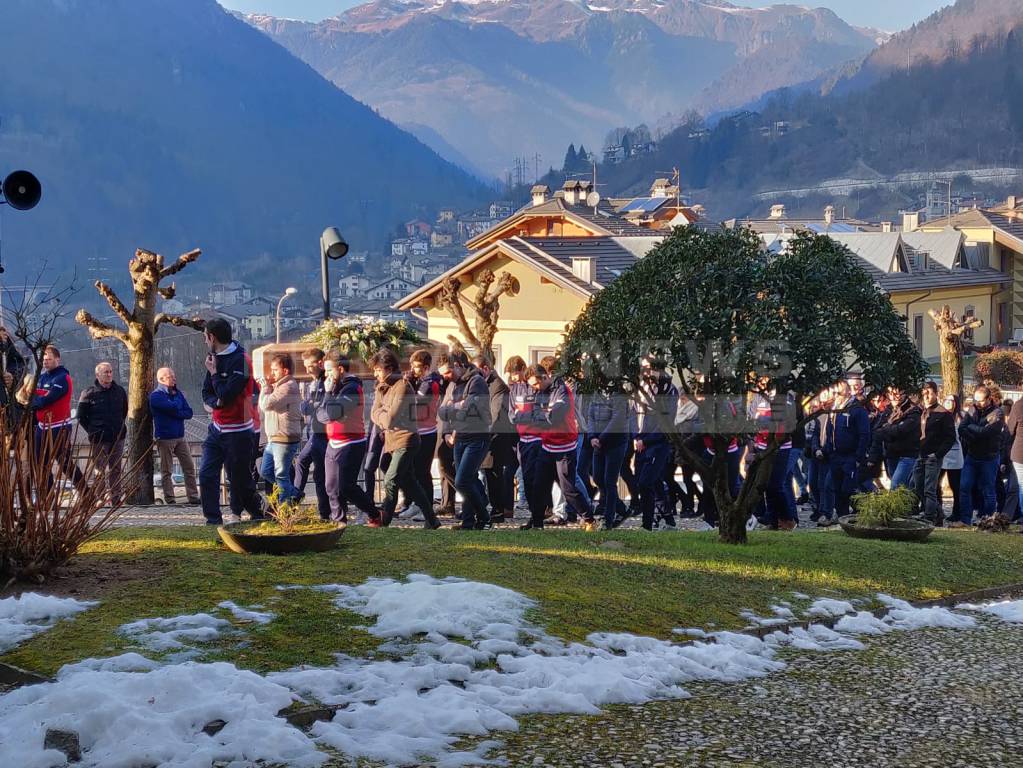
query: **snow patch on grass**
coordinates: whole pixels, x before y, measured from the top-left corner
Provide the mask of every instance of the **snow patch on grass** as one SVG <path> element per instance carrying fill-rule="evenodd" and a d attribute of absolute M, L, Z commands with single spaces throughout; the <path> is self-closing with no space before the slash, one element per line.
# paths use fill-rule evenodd
<path fill-rule="evenodd" d="M 368 631 L 382 640 L 377 657 L 359 658 L 342 655 L 328 668 L 298 668 L 261 677 L 228 664 L 161 663 L 132 652 L 108 659 L 91 659 L 63 668 L 54 683 L 26 687 L 0 697 L 0 753 L 12 755 L 12 764 L 32 768 L 61 764 L 63 755 L 42 750 L 46 728 L 63 728 L 80 733 L 84 766 L 130 765 L 148 762 L 172 766 L 275 764 L 316 767 L 327 759 L 320 749 L 330 746 L 353 760 L 365 759 L 392 765 L 428 764 L 447 767 L 489 764 L 494 741 L 484 741 L 468 752 L 457 749 L 461 738 L 517 730 L 519 717 L 531 714 L 596 714 L 603 706 L 688 698 L 687 684 L 702 681 L 730 683 L 766 676 L 787 667 L 777 653 L 783 649 L 818 652 L 863 649 L 859 636 L 881 634 L 897 629 L 974 626 L 975 619 L 943 609 L 918 609 L 887 595 L 877 596 L 889 609 L 883 620 L 844 601 L 824 597 L 813 602 L 808 613 L 838 619 L 833 630 L 818 624 L 761 638 L 734 632 L 676 628 L 674 634 L 696 639 L 684 645 L 625 633 L 592 633 L 581 643 L 568 643 L 543 631 L 526 618 L 536 602 L 501 586 L 414 574 L 405 580 L 372 579 L 359 586 L 327 585 L 316 588 L 333 594 L 335 606 L 367 617 Z M 210 641 L 230 629 L 232 623 L 206 613 L 162 619 L 145 619 L 122 626 L 120 632 L 157 651 L 183 649 L 184 643 Z M 332 720 L 315 722 L 307 734 L 288 725 L 277 713 L 299 697 L 339 707 Z M 772 619 L 745 614 L 769 623 L 794 619 L 788 605 L 771 605 Z M 219 606 L 245 621 L 254 610 L 226 601 Z M 202 729 L 216 719 L 227 724 L 212 737 Z"/>
<path fill-rule="evenodd" d="M 154 618 L 144 619 L 123 625 L 118 629 L 119 633 L 132 639 L 144 648 L 159 652 L 182 650 L 193 650 L 186 643 L 209 642 L 218 638 L 225 631 L 233 627 L 229 621 L 203 613 L 165 618 Z"/>
<path fill-rule="evenodd" d="M 66 764 L 62 753 L 42 748 L 46 729 L 56 728 L 77 732 L 82 750 L 83 768 L 137 765 L 188 766 L 276 764 L 303 768 L 321 765 L 326 759 L 311 739 L 275 714 L 293 702 L 293 692 L 252 672 L 241 670 L 229 663 L 165 665 L 145 672 L 117 670 L 139 662 L 119 657 L 121 662 L 91 668 L 83 663 L 62 668 L 56 682 L 22 687 L 0 697 L 0 754 L 4 754 L 4 764 L 24 768 L 46 768 Z M 217 719 L 227 722 L 223 729 L 211 737 L 202 728 Z"/>
<path fill-rule="evenodd" d="M 975 611 L 986 613 L 994 616 L 1004 621 L 1012 623 L 1023 623 L 1023 600 L 1008 600 L 984 604 L 972 604 L 964 603 L 956 606 L 957 609 Z"/>
<path fill-rule="evenodd" d="M 52 628 L 58 621 L 71 617 L 97 604 L 95 601 L 91 602 L 34 593 L 24 593 L 20 596 L 0 599 L 0 652 L 6 652 L 34 635 Z"/>
<path fill-rule="evenodd" d="M 260 612 L 252 609 L 260 606 L 252 606 L 245 608 L 229 600 L 219 602 L 217 607 L 227 610 L 238 620 L 244 622 L 250 622 L 262 625 L 269 623 L 276 617 L 276 614 L 269 612 Z"/>

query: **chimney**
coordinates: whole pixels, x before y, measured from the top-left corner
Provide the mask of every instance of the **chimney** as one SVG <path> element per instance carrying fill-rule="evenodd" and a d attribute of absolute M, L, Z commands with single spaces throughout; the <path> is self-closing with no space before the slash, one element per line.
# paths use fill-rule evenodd
<path fill-rule="evenodd" d="M 660 178 L 655 180 L 651 189 L 650 196 L 656 198 L 663 198 L 668 196 L 667 191 L 670 185 L 668 179 L 664 178 Z"/>
<path fill-rule="evenodd" d="M 830 226 L 834 221 L 835 215 L 834 217 L 835 210 L 833 205 L 829 205 L 825 207 L 824 216 L 824 220 L 826 224 Z"/>
<path fill-rule="evenodd" d="M 549 191 L 549 187 L 545 185 L 535 185 L 531 191 L 533 207 L 541 205 L 546 201 Z"/>
<path fill-rule="evenodd" d="M 891 221 L 881 222 L 881 231 L 884 233 L 891 233 L 893 230 L 893 225 Z"/>
<path fill-rule="evenodd" d="M 592 284 L 594 279 L 594 275 L 595 267 L 593 257 L 572 257 L 572 271 L 574 276 L 579 279 L 588 284 Z"/>
<path fill-rule="evenodd" d="M 912 232 L 919 228 L 920 222 L 920 216 L 919 212 L 903 212 L 903 232 Z"/>
<path fill-rule="evenodd" d="M 776 204 L 771 206 L 770 215 L 770 219 L 779 219 L 784 218 L 785 214 L 785 204 Z"/>
<path fill-rule="evenodd" d="M 567 205 L 576 205 L 578 201 L 578 189 L 580 185 L 578 181 L 567 181 L 563 186 L 564 196 L 564 200 Z"/>
<path fill-rule="evenodd" d="M 1008 196 L 1007 201 L 1007 206 L 1010 210 L 1014 210 L 1017 206 L 1018 202 L 1018 197 L 1014 195 Z"/>

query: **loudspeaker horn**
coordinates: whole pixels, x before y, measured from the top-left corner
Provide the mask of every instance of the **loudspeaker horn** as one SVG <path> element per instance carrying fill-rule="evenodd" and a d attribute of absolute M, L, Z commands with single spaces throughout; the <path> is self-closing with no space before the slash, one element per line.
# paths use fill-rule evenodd
<path fill-rule="evenodd" d="M 4 180 L 2 186 L 2 194 L 6 201 L 13 209 L 25 211 L 34 208 L 40 201 L 42 191 L 40 182 L 32 173 L 22 170 L 11 172 Z"/>

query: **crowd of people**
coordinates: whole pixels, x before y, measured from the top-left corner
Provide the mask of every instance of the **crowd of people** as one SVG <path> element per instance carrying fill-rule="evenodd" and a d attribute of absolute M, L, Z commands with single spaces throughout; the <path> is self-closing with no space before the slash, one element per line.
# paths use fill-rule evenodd
<path fill-rule="evenodd" d="M 297 361 L 289 352 L 272 353 L 266 378 L 254 376 L 251 358 L 233 338 L 229 322 L 215 318 L 205 328 L 208 353 L 201 400 L 211 419 L 197 472 L 185 436 L 185 422 L 194 416 L 171 368 L 161 368 L 149 400 L 166 504 L 177 503 L 172 464 L 181 466 L 187 504 L 200 504 L 207 524 L 222 525 L 222 478 L 227 478 L 228 521 L 266 516 L 267 504 L 257 485 L 262 480 L 276 503 L 304 500 L 310 480 L 321 519 L 345 523 L 356 509 L 367 527 L 388 527 L 397 516 L 437 529 L 448 515 L 458 530 L 480 530 L 527 514 L 522 530 L 578 524 L 587 530 L 616 528 L 634 514 L 646 530 L 677 528 L 677 517 L 699 518 L 701 529 L 718 525 L 717 505 L 691 457 L 710 465 L 723 449 L 728 484 L 735 495 L 760 453 L 774 451 L 771 470 L 747 526 L 791 530 L 797 526 L 799 505 L 810 505 L 809 521 L 825 528 L 849 512 L 857 494 L 907 486 L 915 493 L 917 516 L 938 526 L 966 527 L 983 518 L 1019 519 L 1023 464 L 1023 402 L 1004 401 L 996 385 L 977 386 L 968 405 L 929 382 L 917 393 L 891 389 L 867 395 L 860 379 L 841 380 L 805 403 L 764 391 L 714 404 L 747 424 L 725 443 L 716 440 L 705 420 L 705 398 L 679 391 L 661 361 L 646 360 L 640 397 L 609 393 L 583 396 L 572 383 L 557 375 L 553 356 L 530 366 L 518 355 L 508 359 L 501 376 L 487 357 L 419 349 L 411 354 L 406 372 L 394 351 L 382 349 L 367 362 L 376 383 L 370 398 L 350 358 L 311 347 L 300 354 L 307 384 L 296 378 Z M 78 399 L 77 418 L 90 446 L 89 470 L 119 504 L 128 398 L 107 361 L 95 366 L 95 382 Z M 35 413 L 37 446 L 57 444 L 72 430 L 73 384 L 56 348 L 48 346 L 34 390 L 19 389 L 15 400 Z M 0 346 L 6 397 L 25 373 L 25 361 L 2 328 Z M 56 458 L 76 486 L 89 482 L 68 452 Z M 951 512 L 945 516 L 944 490 L 951 494 Z M 789 419 L 778 419 L 779 402 Z"/>

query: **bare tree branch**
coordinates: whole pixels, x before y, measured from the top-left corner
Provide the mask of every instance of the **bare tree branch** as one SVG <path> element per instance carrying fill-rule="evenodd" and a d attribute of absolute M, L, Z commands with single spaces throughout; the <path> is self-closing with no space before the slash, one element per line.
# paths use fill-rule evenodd
<path fill-rule="evenodd" d="M 470 328 L 461 305 L 461 284 L 457 276 L 451 276 L 443 285 L 440 292 L 440 304 L 447 309 L 455 319 L 466 342 L 477 349 L 481 349 L 480 341 Z"/>
<path fill-rule="evenodd" d="M 128 344 L 128 337 L 126 332 L 112 327 L 96 319 L 86 310 L 80 308 L 75 317 L 76 321 L 87 328 L 90 334 L 93 339 L 115 338 L 119 340 L 123 343 Z"/>
<path fill-rule="evenodd" d="M 103 282 L 96 280 L 95 285 L 97 290 L 107 301 L 110 307 L 125 324 L 127 326 L 131 324 L 132 320 L 131 314 L 110 286 Z"/>
<path fill-rule="evenodd" d="M 158 291 L 161 297 L 165 300 L 170 300 L 176 297 L 176 285 L 172 283 L 170 286 L 162 287 L 159 288 Z"/>
<path fill-rule="evenodd" d="M 163 313 L 157 313 L 155 320 L 154 331 L 159 329 L 163 324 L 168 324 L 177 327 L 188 327 L 200 331 L 205 330 L 205 320 L 197 317 L 193 318 L 186 318 L 175 315 L 171 315 Z"/>
<path fill-rule="evenodd" d="M 188 264 L 197 260 L 201 254 L 201 249 L 195 249 L 182 255 L 171 265 L 162 269 L 160 273 L 160 279 L 166 278 L 179 272 L 185 268 Z"/>

